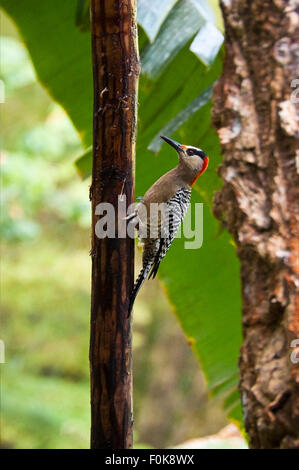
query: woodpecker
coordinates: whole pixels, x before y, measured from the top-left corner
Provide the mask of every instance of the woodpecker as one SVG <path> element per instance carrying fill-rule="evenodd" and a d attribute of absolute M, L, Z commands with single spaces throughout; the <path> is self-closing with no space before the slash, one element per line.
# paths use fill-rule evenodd
<path fill-rule="evenodd" d="M 157 180 L 149 189 L 136 207 L 134 212 L 126 218 L 138 224 L 138 233 L 139 239 L 143 245 L 142 269 L 137 279 L 129 299 L 128 317 L 132 310 L 134 302 L 138 292 L 146 278 L 155 278 L 161 261 L 166 254 L 184 218 L 190 203 L 191 193 L 192 186 L 199 177 L 208 168 L 209 158 L 202 149 L 191 146 L 183 145 L 165 136 L 160 137 L 178 152 L 179 161 L 178 166 L 169 171 Z M 157 209 L 157 205 L 162 209 L 160 212 L 150 210 L 153 206 Z"/>

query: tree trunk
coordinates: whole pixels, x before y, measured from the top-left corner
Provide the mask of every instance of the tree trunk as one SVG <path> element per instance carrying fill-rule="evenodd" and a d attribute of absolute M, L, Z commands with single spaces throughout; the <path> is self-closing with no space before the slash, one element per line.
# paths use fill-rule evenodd
<path fill-rule="evenodd" d="M 135 145 L 137 90 L 139 67 L 137 47 L 136 8 L 136 0 L 92 0 L 91 6 L 93 71 L 94 75 L 94 130 L 92 182 L 91 189 L 92 213 L 92 287 L 90 361 L 91 371 L 91 448 L 121 449 L 132 447 L 132 399 L 131 332 L 130 321 L 127 317 L 127 300 L 134 283 L 134 241 L 131 237 L 117 238 L 118 228 L 116 223 L 116 238 L 98 238 L 94 231 L 99 217 L 95 214 L 97 205 L 104 202 L 112 204 L 118 218 L 118 197 L 121 193 L 126 197 L 127 205 L 132 204 L 134 185 L 133 180 Z"/>
<path fill-rule="evenodd" d="M 299 84 L 299 68 L 298 64 L 299 50 L 299 17 L 297 0 L 222 0 L 221 5 L 225 24 L 226 44 L 226 56 L 222 75 L 214 89 L 213 122 L 218 132 L 222 146 L 223 162 L 218 170 L 224 182 L 223 189 L 215 195 L 214 213 L 234 236 L 241 265 L 243 312 L 243 342 L 240 359 L 240 388 L 246 428 L 251 448 L 299 448 L 299 365 L 291 346 L 296 344 L 295 339 L 299 338 L 298 281 L 299 267 L 298 260 L 299 204 L 296 198 L 298 183 L 298 100 L 294 87 Z"/>

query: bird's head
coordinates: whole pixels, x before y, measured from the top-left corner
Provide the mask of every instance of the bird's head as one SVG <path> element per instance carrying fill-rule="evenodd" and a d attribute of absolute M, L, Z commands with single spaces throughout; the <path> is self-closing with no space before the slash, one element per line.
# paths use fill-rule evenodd
<path fill-rule="evenodd" d="M 188 170 L 189 170 L 191 179 L 190 184 L 191 186 L 197 179 L 208 167 L 209 159 L 205 152 L 201 149 L 193 146 L 183 145 L 165 136 L 161 136 L 161 138 L 175 149 L 178 153 L 180 164 Z"/>

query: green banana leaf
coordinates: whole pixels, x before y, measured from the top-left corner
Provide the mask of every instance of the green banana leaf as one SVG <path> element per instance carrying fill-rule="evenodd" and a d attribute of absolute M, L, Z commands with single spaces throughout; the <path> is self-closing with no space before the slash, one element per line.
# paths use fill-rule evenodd
<path fill-rule="evenodd" d="M 142 195 L 155 180 L 177 163 L 176 154 L 170 147 L 159 141 L 159 134 L 164 133 L 183 143 L 198 146 L 204 149 L 210 157 L 210 167 L 195 185 L 192 196 L 192 211 L 196 202 L 203 202 L 203 246 L 198 250 L 184 249 L 184 238 L 177 238 L 161 264 L 159 276 L 174 311 L 195 354 L 199 359 L 211 391 L 223 394 L 228 414 L 240 423 L 241 419 L 240 399 L 236 389 L 238 378 L 237 362 L 241 340 L 241 305 L 239 263 L 231 237 L 211 214 L 213 193 L 222 186 L 215 170 L 221 161 L 219 140 L 210 123 L 211 103 L 211 88 L 221 71 L 223 51 L 220 47 L 222 39 L 213 17 L 213 11 L 204 0 L 170 0 L 163 2 L 163 9 L 160 1 L 139 0 L 139 42 L 142 65 L 142 74 L 140 80 L 136 175 L 136 195 Z M 62 105 L 79 132 L 85 151 L 76 163 L 79 172 L 84 178 L 90 174 L 92 153 L 92 124 L 93 90 L 90 35 L 84 2 L 72 0 L 0 0 L 0 5 L 15 22 L 29 51 L 39 80 L 55 100 Z M 204 48 L 202 42 L 208 32 L 209 36 Z M 80 13 L 84 18 L 80 24 Z"/>

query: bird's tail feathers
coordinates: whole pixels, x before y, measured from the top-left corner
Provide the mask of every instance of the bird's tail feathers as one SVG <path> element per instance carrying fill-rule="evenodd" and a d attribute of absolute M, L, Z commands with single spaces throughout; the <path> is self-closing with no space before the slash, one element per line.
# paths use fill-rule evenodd
<path fill-rule="evenodd" d="M 151 262 L 150 262 L 142 268 L 136 281 L 133 289 L 129 299 L 128 316 L 129 317 L 131 313 L 135 299 L 139 291 L 149 272 L 151 268 L 153 263 Z"/>

